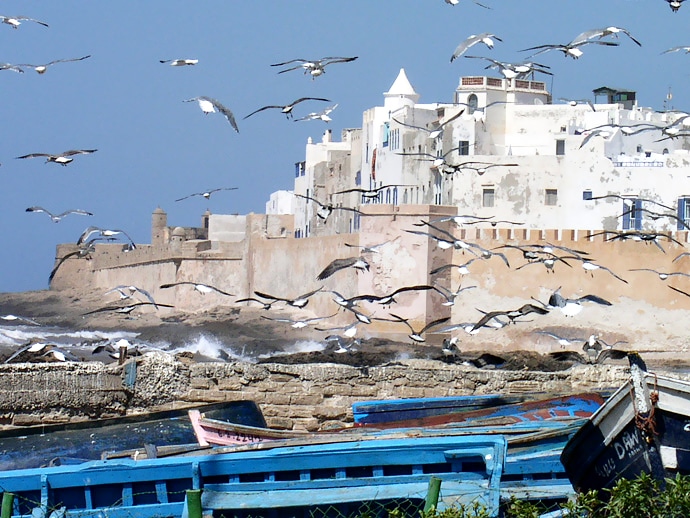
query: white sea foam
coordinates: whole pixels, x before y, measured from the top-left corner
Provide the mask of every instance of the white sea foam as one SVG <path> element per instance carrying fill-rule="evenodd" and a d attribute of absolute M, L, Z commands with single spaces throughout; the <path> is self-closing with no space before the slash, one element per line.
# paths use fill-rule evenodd
<path fill-rule="evenodd" d="M 263 354 L 258 357 L 260 358 L 269 358 L 273 356 L 277 356 L 313 352 L 317 352 L 325 350 L 326 346 L 323 343 L 312 340 L 306 340 L 304 341 L 298 341 L 291 345 L 286 346 L 282 351 L 278 351 L 270 354 Z"/>
<path fill-rule="evenodd" d="M 225 349 L 224 343 L 212 336 L 208 336 L 204 334 L 200 334 L 195 338 L 181 346 L 169 349 L 171 353 L 189 352 L 212 358 L 221 358 L 221 351 Z"/>

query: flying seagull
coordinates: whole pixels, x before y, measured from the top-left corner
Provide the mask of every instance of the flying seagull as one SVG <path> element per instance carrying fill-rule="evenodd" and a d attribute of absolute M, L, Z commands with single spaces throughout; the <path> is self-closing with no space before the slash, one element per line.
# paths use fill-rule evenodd
<path fill-rule="evenodd" d="M 37 64 L 39 65 L 31 64 L 19 64 L 16 66 L 23 67 L 28 67 L 32 68 L 39 74 L 44 74 L 47 70 L 48 67 L 54 64 L 68 62 L 74 62 L 84 60 L 91 57 L 90 54 L 82 57 L 76 58 L 62 59 L 54 60 L 44 64 Z"/>
<path fill-rule="evenodd" d="M 189 285 L 193 286 L 195 290 L 204 295 L 212 292 L 216 292 L 226 296 L 235 296 L 232 294 L 224 291 L 214 286 L 206 284 L 201 283 L 197 283 L 189 281 L 181 281 L 178 282 L 163 284 L 159 286 L 161 289 L 165 289 L 180 285 Z"/>
<path fill-rule="evenodd" d="M 320 112 L 312 112 L 303 117 L 293 120 L 296 121 L 321 120 L 327 123 L 332 120 L 329 114 L 337 108 L 338 104 L 337 103 L 333 105 L 326 108 Z"/>
<path fill-rule="evenodd" d="M 25 21 L 29 21 L 34 22 L 46 27 L 49 27 L 47 23 L 31 18 L 24 16 L 4 16 L 0 15 L 0 22 L 10 25 L 12 28 L 17 29 L 21 23 L 21 22 Z"/>
<path fill-rule="evenodd" d="M 182 101 L 185 102 L 190 102 L 197 101 L 201 110 L 206 114 L 219 112 L 224 115 L 235 131 L 239 134 L 239 129 L 232 111 L 223 105 L 218 101 L 212 98 L 205 96 L 200 96 Z"/>
<path fill-rule="evenodd" d="M 451 317 L 447 317 L 434 320 L 425 325 L 423 328 L 418 331 L 414 329 L 407 319 L 397 315 L 391 314 L 392 317 L 394 317 L 395 321 L 404 323 L 411 331 L 409 338 L 416 342 L 420 343 L 425 342 L 425 338 L 422 335 L 429 329 L 437 325 L 447 322 Z"/>
<path fill-rule="evenodd" d="M 587 41 L 575 42 L 575 41 L 565 44 L 549 44 L 541 45 L 520 50 L 520 52 L 534 50 L 538 51 L 528 56 L 531 57 L 553 50 L 557 50 L 562 51 L 565 57 L 570 57 L 574 59 L 577 59 L 582 56 L 583 52 L 580 47 L 591 44 L 607 46 L 617 46 L 620 44 L 614 42 L 599 40 L 585 40 Z"/>
<path fill-rule="evenodd" d="M 512 324 L 517 318 L 532 313 L 536 313 L 542 315 L 546 314 L 550 311 L 547 308 L 534 305 L 535 304 L 528 303 L 515 310 L 499 311 L 493 311 L 485 313 L 483 317 L 472 327 L 471 331 L 475 331 L 482 327 L 486 326 L 489 322 L 499 316 L 506 316 Z"/>
<path fill-rule="evenodd" d="M 566 347 L 576 345 L 574 344 L 583 342 L 586 338 L 578 337 L 573 337 L 571 338 L 558 335 L 554 333 L 542 330 L 537 330 L 533 332 L 536 334 L 542 334 L 550 337 L 556 340 L 561 347 Z"/>
<path fill-rule="evenodd" d="M 389 185 L 383 185 L 377 188 L 369 189 L 362 188 L 358 187 L 335 192 L 333 193 L 334 195 L 341 194 L 345 194 L 355 192 L 361 193 L 362 197 L 368 199 L 372 199 L 378 197 L 381 191 L 388 188 L 395 187 L 413 187 L 413 185 L 397 184 L 391 184 Z"/>
<path fill-rule="evenodd" d="M 30 318 L 15 315 L 11 314 L 7 314 L 5 315 L 0 315 L 0 319 L 10 322 L 23 322 L 38 326 L 42 325 L 34 320 Z"/>
<path fill-rule="evenodd" d="M 313 79 L 325 73 L 325 67 L 330 64 L 339 63 L 351 62 L 359 58 L 356 56 L 354 57 L 326 57 L 316 60 L 310 60 L 298 58 L 283 62 L 271 64 L 274 67 L 289 65 L 297 62 L 298 64 L 279 71 L 278 74 L 279 74 L 302 68 L 305 74 L 309 73 Z"/>
<path fill-rule="evenodd" d="M 585 31 L 572 40 L 571 45 L 590 42 L 596 38 L 602 39 L 601 38 L 612 35 L 616 37 L 621 33 L 627 35 L 633 42 L 641 47 L 641 43 L 631 35 L 629 31 L 623 28 L 612 26 L 609 27 Z"/>
<path fill-rule="evenodd" d="M 487 57 L 466 55 L 465 58 L 476 59 L 483 59 L 490 62 L 492 64 L 486 66 L 485 69 L 497 69 L 506 79 L 522 79 L 536 72 L 543 73 L 547 75 L 553 75 L 553 73 L 547 70 L 549 66 L 537 63 L 530 62 L 514 63 L 501 62 Z"/>
<path fill-rule="evenodd" d="M 558 308 L 566 316 L 575 316 L 583 310 L 582 303 L 586 301 L 592 302 L 606 306 L 611 306 L 612 304 L 608 301 L 598 296 L 590 294 L 575 298 L 569 298 L 563 297 L 560 293 L 560 287 L 551 294 L 547 304 L 547 308 Z"/>
<path fill-rule="evenodd" d="M 666 0 L 666 1 L 673 12 L 677 12 L 680 8 L 681 7 L 684 0 Z"/>
<path fill-rule="evenodd" d="M 93 213 L 84 210 L 78 209 L 73 209 L 65 211 L 59 214 L 54 214 L 49 211 L 48 210 L 38 206 L 33 206 L 26 209 L 26 212 L 45 213 L 50 217 L 53 222 L 58 223 L 61 219 L 70 214 L 84 215 L 89 216 L 93 216 Z"/>
<path fill-rule="evenodd" d="M 483 33 L 476 35 L 472 35 L 458 45 L 450 58 L 450 62 L 452 62 L 474 45 L 479 43 L 483 43 L 490 49 L 492 49 L 494 45 L 494 40 L 501 41 L 503 40 L 492 33 Z"/>
<path fill-rule="evenodd" d="M 19 65 L 15 65 L 8 63 L 0 63 L 0 71 L 5 70 L 10 70 L 19 73 L 24 73 L 24 71 Z"/>
<path fill-rule="evenodd" d="M 68 258 L 72 257 L 90 259 L 91 254 L 95 251 L 95 246 L 92 240 L 87 242 L 80 244 L 78 249 L 74 251 L 67 253 L 63 257 L 59 258 L 57 262 L 51 271 L 49 275 L 49 282 L 51 282 L 59 269 Z"/>
<path fill-rule="evenodd" d="M 204 192 L 194 193 L 175 200 L 177 202 L 181 201 L 188 198 L 196 196 L 201 196 L 208 200 L 212 194 L 219 191 L 230 190 L 237 190 L 237 187 L 233 187 L 231 188 L 217 188 L 209 190 Z"/>
<path fill-rule="evenodd" d="M 659 206 L 668 210 L 675 211 L 676 208 L 665 205 L 657 201 L 647 198 L 640 198 L 636 196 L 631 195 L 629 196 L 625 196 L 617 194 L 609 194 L 605 195 L 597 196 L 590 198 L 589 202 L 601 199 L 613 198 L 617 199 L 622 200 L 627 207 L 632 208 L 634 205 L 635 200 L 650 203 Z"/>
<path fill-rule="evenodd" d="M 171 59 L 167 60 L 159 60 L 160 63 L 164 64 L 168 64 L 171 66 L 179 67 L 180 66 L 187 66 L 196 65 L 199 60 L 197 59 Z"/>
<path fill-rule="evenodd" d="M 589 272 L 593 278 L 593 272 L 597 270 L 602 270 L 606 271 L 614 277 L 619 280 L 627 284 L 628 284 L 628 281 L 624 279 L 605 266 L 599 265 L 591 261 L 582 261 L 582 268 Z"/>
<path fill-rule="evenodd" d="M 673 52 L 683 51 L 686 53 L 690 53 L 690 46 L 675 46 L 664 51 L 660 54 L 672 53 Z"/>
<path fill-rule="evenodd" d="M 316 215 L 325 223 L 328 218 L 334 210 L 341 210 L 348 211 L 360 214 L 362 213 L 359 210 L 351 207 L 335 206 L 329 203 L 324 203 L 309 196 L 294 193 L 295 196 L 311 201 L 312 201 L 318 205 Z"/>
<path fill-rule="evenodd" d="M 131 237 L 124 231 L 120 229 L 105 229 L 94 226 L 89 226 L 80 236 L 76 244 L 79 245 L 89 241 L 94 234 L 98 234 L 95 239 L 103 238 L 107 240 L 117 239 L 115 236 L 122 234 L 128 239 L 132 247 L 137 248 Z"/>
<path fill-rule="evenodd" d="M 254 291 L 254 294 L 261 298 L 276 301 L 281 301 L 293 307 L 302 308 L 308 304 L 310 297 L 319 292 L 323 289 L 323 286 L 319 287 L 319 288 L 301 295 L 295 298 L 289 298 L 279 297 L 257 291 Z"/>
<path fill-rule="evenodd" d="M 317 280 L 323 280 L 331 276 L 336 272 L 345 268 L 351 267 L 361 271 L 367 270 L 368 271 L 370 267 L 369 263 L 361 256 L 355 256 L 357 257 L 352 257 L 334 260 L 323 269 L 317 276 Z"/>
<path fill-rule="evenodd" d="M 39 157 L 47 157 L 46 163 L 51 162 L 65 166 L 73 161 L 73 156 L 83 154 L 90 154 L 96 152 L 98 149 L 83 149 L 81 150 L 70 150 L 57 154 L 37 153 L 33 153 L 16 157 L 16 159 L 23 159 Z"/>
<path fill-rule="evenodd" d="M 137 302 L 124 306 L 107 306 L 92 310 L 82 314 L 82 316 L 85 316 L 101 312 L 112 311 L 118 313 L 129 314 L 135 309 L 142 306 L 147 306 L 153 305 L 157 310 L 161 307 L 170 308 L 175 307 L 172 305 L 159 303 L 145 302 Z"/>
<path fill-rule="evenodd" d="M 451 5 L 458 5 L 460 1 L 461 0 L 445 0 L 445 3 Z M 474 3 L 479 6 L 488 9 L 492 9 L 491 7 L 487 6 L 473 0 Z"/>
<path fill-rule="evenodd" d="M 413 125 L 402 122 L 394 118 L 391 119 L 400 125 L 427 132 L 428 134 L 428 138 L 434 139 L 438 139 L 442 138 L 445 126 L 459 117 L 464 113 L 464 109 L 462 109 L 439 125 L 435 129 L 431 130 L 427 128 Z"/>
<path fill-rule="evenodd" d="M 252 112 L 243 118 L 246 119 L 255 114 L 262 111 L 269 109 L 280 109 L 282 113 L 286 114 L 286 118 L 294 118 L 292 111 L 296 105 L 302 102 L 309 100 L 321 101 L 328 102 L 332 102 L 328 99 L 315 97 L 302 97 L 286 105 L 281 106 L 279 105 L 270 105 L 264 106 Z"/>
<path fill-rule="evenodd" d="M 158 309 L 158 305 L 155 301 L 153 297 L 148 291 L 133 285 L 119 285 L 105 292 L 104 295 L 116 292 L 120 295 L 120 300 L 127 299 L 134 299 L 134 295 L 137 293 L 141 293 L 152 304 Z"/>
<path fill-rule="evenodd" d="M 314 322 L 331 318 L 335 316 L 335 314 L 327 316 L 321 317 L 304 318 L 302 319 L 281 318 L 277 318 L 261 315 L 261 318 L 274 321 L 290 323 L 292 328 L 298 329 L 306 327 L 312 322 Z"/>
<path fill-rule="evenodd" d="M 637 269 L 631 269 L 628 271 L 644 271 L 651 272 L 657 274 L 660 280 L 666 281 L 669 277 L 674 276 L 681 276 L 690 277 L 690 274 L 683 272 L 663 272 L 648 268 L 639 268 Z"/>

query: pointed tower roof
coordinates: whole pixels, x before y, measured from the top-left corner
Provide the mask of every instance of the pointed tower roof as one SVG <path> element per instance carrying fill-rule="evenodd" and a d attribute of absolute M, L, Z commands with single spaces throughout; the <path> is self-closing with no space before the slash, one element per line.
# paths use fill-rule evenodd
<path fill-rule="evenodd" d="M 407 105 L 412 105 L 416 104 L 420 97 L 420 96 L 414 89 L 409 81 L 405 72 L 404 68 L 401 68 L 399 74 L 390 88 L 389 91 L 384 93 L 385 101 L 384 106 L 390 109 L 395 109 Z"/>

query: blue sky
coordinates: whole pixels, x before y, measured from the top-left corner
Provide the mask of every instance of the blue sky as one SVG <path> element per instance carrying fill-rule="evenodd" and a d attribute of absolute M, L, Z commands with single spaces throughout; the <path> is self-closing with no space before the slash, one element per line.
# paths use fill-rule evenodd
<path fill-rule="evenodd" d="M 457 45 L 469 35 L 490 31 L 502 39 L 492 51 L 478 44 L 467 52 L 510 62 L 522 61 L 528 54 L 517 50 L 543 44 L 566 43 L 585 30 L 614 25 L 628 29 L 642 44 L 641 48 L 622 35 L 619 47 L 589 46 L 577 62 L 551 51 L 534 59 L 551 67 L 554 77 L 542 76 L 555 98 L 592 98 L 592 90 L 603 85 L 636 90 L 639 104 L 661 110 L 670 87 L 673 107 L 690 110 L 690 56 L 680 52 L 661 55 L 668 48 L 690 44 L 690 4 L 674 14 L 664 0 L 483 0 L 489 11 L 468 0 L 454 7 L 441 0 L 266 0 L 262 2 L 161 0 L 102 2 L 79 0 L 25 2 L 6 0 L 0 6 L 0 16 L 24 15 L 50 24 L 48 28 L 26 20 L 17 30 L 0 24 L 0 61 L 10 63 L 39 63 L 91 55 L 81 62 L 55 64 L 42 76 L 29 69 L 23 74 L 0 70 L 3 127 L 0 137 L 0 240 L 0 292 L 47 289 L 57 243 L 75 242 L 87 225 L 123 229 L 138 243 L 149 243 L 151 214 L 158 205 L 167 211 L 169 225 L 196 226 L 207 208 L 214 213 L 262 213 L 271 191 L 292 188 L 295 162 L 302 160 L 308 136 L 318 140 L 327 126 L 338 139 L 342 128 L 361 127 L 362 111 L 382 103 L 383 95 L 403 67 L 423 102 L 449 102 L 461 75 L 484 75 L 484 61 L 461 58 L 448 62 Z M 325 97 L 339 104 L 328 127 L 323 121 L 291 122 L 276 110 L 267 110 L 242 121 L 242 117 L 264 105 L 282 105 L 304 96 Z M 324 76 L 312 80 L 298 71 L 278 75 L 270 64 L 295 58 L 316 59 L 326 56 L 359 56 L 355 62 L 331 65 Z M 219 114 L 204 116 L 197 104 L 181 101 L 202 95 L 216 98 L 235 113 L 241 131 L 238 135 Z M 57 153 L 70 149 L 99 149 L 95 154 L 79 156 L 66 168 L 37 158 L 20 160 L 14 157 L 36 152 Z M 36 204 L 54 212 L 77 208 L 94 212 L 92 217 L 70 215 L 56 225 L 44 214 L 26 213 L 25 209 Z M 217 192 L 208 202 L 199 196 L 175 203 L 177 198 L 216 187 L 238 187 L 236 191 Z M 171 67 L 158 61 L 173 58 L 199 58 L 197 66 Z M 305 103 L 294 109 L 297 117 L 324 107 L 326 103 Z"/>

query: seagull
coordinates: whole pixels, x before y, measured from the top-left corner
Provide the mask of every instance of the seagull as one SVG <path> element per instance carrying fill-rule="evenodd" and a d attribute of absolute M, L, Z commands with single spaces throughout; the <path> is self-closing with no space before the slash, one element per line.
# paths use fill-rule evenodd
<path fill-rule="evenodd" d="M 302 97 L 286 105 L 281 106 L 279 105 L 270 105 L 264 106 L 252 112 L 243 118 L 246 119 L 255 114 L 259 112 L 263 111 L 267 109 L 280 109 L 282 113 L 286 114 L 286 118 L 294 118 L 292 111 L 296 105 L 302 102 L 309 100 L 321 101 L 328 102 L 332 102 L 328 99 L 315 97 Z"/>
<path fill-rule="evenodd" d="M 360 214 L 362 212 L 357 209 L 348 207 L 336 206 L 329 203 L 323 203 L 309 196 L 294 193 L 295 196 L 311 201 L 317 204 L 319 207 L 317 210 L 316 215 L 325 223 L 328 218 L 334 210 L 343 210 L 357 213 Z"/>
<path fill-rule="evenodd" d="M 278 297 L 263 293 L 258 291 L 254 291 L 255 295 L 262 298 L 271 300 L 276 301 L 281 301 L 293 307 L 301 308 L 305 307 L 308 303 L 310 297 L 319 292 L 323 289 L 323 286 L 319 287 L 319 288 L 301 295 L 293 299 L 287 298 Z"/>
<path fill-rule="evenodd" d="M 499 316 L 507 316 L 511 323 L 514 323 L 517 318 L 532 313 L 536 313 L 542 315 L 549 313 L 549 309 L 528 303 L 515 310 L 501 311 L 493 311 L 485 313 L 483 317 L 476 323 L 474 325 L 471 330 L 474 331 L 487 325 L 492 320 Z"/>
<path fill-rule="evenodd" d="M 425 325 L 421 330 L 417 331 L 414 329 L 407 319 L 394 314 L 390 314 L 396 321 L 404 323 L 410 329 L 411 333 L 409 336 L 409 338 L 416 342 L 420 343 L 425 342 L 425 338 L 422 335 L 430 328 L 448 321 L 451 317 L 446 317 L 434 320 Z"/>
<path fill-rule="evenodd" d="M 268 302 L 252 297 L 248 297 L 246 298 L 238 299 L 234 302 L 236 303 L 249 302 L 256 302 L 262 305 L 262 310 L 267 310 L 271 309 L 272 305 L 278 301 L 274 300 L 270 302 Z"/>
<path fill-rule="evenodd" d="M 94 233 L 99 235 L 96 238 L 114 239 L 116 235 L 122 234 L 128 239 L 133 248 L 137 248 L 131 237 L 124 231 L 119 229 L 104 229 L 94 226 L 89 226 L 79 237 L 76 244 L 80 245 L 88 241 Z"/>
<path fill-rule="evenodd" d="M 557 50 L 562 51 L 565 57 L 570 57 L 577 60 L 583 53 L 581 49 L 584 45 L 593 44 L 607 46 L 617 46 L 620 44 L 614 42 L 598 40 L 585 40 L 587 41 L 575 42 L 575 41 L 565 44 L 549 44 L 541 45 L 520 50 L 520 52 L 534 50 L 538 51 L 528 56 L 531 57 L 553 50 Z"/>
<path fill-rule="evenodd" d="M 377 302 L 382 305 L 389 305 L 396 302 L 395 297 L 397 294 L 410 291 L 425 291 L 433 289 L 437 289 L 433 286 L 427 285 L 415 285 L 411 286 L 407 286 L 399 288 L 388 294 L 380 296 L 376 295 L 358 295 L 345 300 L 350 302 L 349 306 L 351 307 L 361 300 L 364 300 L 368 302 Z"/>
<path fill-rule="evenodd" d="M 82 215 L 89 216 L 93 216 L 93 213 L 80 209 L 71 209 L 58 214 L 54 214 L 47 210 L 39 206 L 31 206 L 24 211 L 29 212 L 41 213 L 42 212 L 47 214 L 53 222 L 58 223 L 61 219 L 70 214 Z"/>
<path fill-rule="evenodd" d="M 46 27 L 49 27 L 47 23 L 31 18 L 24 16 L 4 16 L 0 15 L 0 22 L 10 25 L 12 28 L 17 29 L 21 23 L 21 22 L 25 21 L 29 21 L 34 22 Z"/>
<path fill-rule="evenodd" d="M 668 279 L 669 277 L 674 276 L 681 276 L 690 277 L 690 274 L 683 272 L 661 272 L 653 269 L 647 268 L 640 268 L 636 269 L 631 269 L 628 271 L 646 271 L 651 272 L 657 274 L 660 279 L 664 281 Z"/>
<path fill-rule="evenodd" d="M 455 300 L 463 291 L 475 288 L 478 286 L 474 285 L 464 287 L 460 287 L 454 292 L 442 286 L 438 285 L 434 285 L 432 288 L 443 296 L 445 300 L 442 304 L 444 306 L 452 306 L 455 304 Z"/>
<path fill-rule="evenodd" d="M 676 208 L 668 206 L 654 200 L 646 198 L 640 198 L 636 196 L 624 196 L 617 194 L 606 194 L 608 195 L 596 196 L 591 198 L 587 201 L 592 201 L 602 199 L 614 198 L 617 199 L 622 200 L 627 207 L 632 208 L 634 205 L 635 200 L 650 203 L 659 206 L 668 210 L 675 211 Z"/>
<path fill-rule="evenodd" d="M 369 270 L 371 265 L 361 256 L 355 256 L 357 257 L 352 257 L 334 260 L 323 269 L 317 276 L 317 280 L 323 280 L 329 277 L 339 270 L 350 267 L 360 271 Z"/>
<path fill-rule="evenodd" d="M 590 261 L 583 261 L 582 266 L 586 271 L 590 272 L 590 273 L 593 278 L 593 272 L 597 270 L 604 270 L 611 274 L 615 278 L 627 284 L 628 284 L 628 281 L 617 275 L 613 271 L 606 267 L 601 265 L 596 264 Z"/>
<path fill-rule="evenodd" d="M 152 303 L 158 310 L 158 305 L 155 301 L 152 295 L 147 291 L 136 286 L 132 285 L 119 285 L 105 292 L 104 295 L 116 292 L 120 294 L 120 300 L 134 298 L 134 293 L 140 293 Z"/>
<path fill-rule="evenodd" d="M 368 189 L 357 187 L 335 192 L 333 193 L 334 195 L 341 194 L 345 194 L 355 192 L 361 193 L 362 197 L 368 199 L 372 199 L 377 198 L 382 190 L 393 187 L 413 187 L 413 185 L 403 184 L 390 184 L 388 185 L 383 185 L 377 188 Z"/>
<path fill-rule="evenodd" d="M 451 57 L 449 62 L 452 62 L 474 45 L 478 43 L 484 43 L 491 50 L 494 46 L 494 40 L 502 41 L 502 39 L 490 33 L 482 33 L 477 35 L 472 35 L 458 45 Z"/>
<path fill-rule="evenodd" d="M 91 259 L 91 255 L 95 250 L 95 246 L 92 240 L 82 243 L 78 243 L 79 248 L 77 250 L 67 253 L 63 257 L 59 258 L 56 264 L 51 271 L 49 275 L 49 283 L 52 281 L 58 270 L 61 266 L 68 258 L 73 257 Z"/>
<path fill-rule="evenodd" d="M 352 323 L 348 325 L 344 326 L 327 328 L 323 328 L 315 327 L 316 330 L 328 332 L 333 331 L 343 331 L 342 335 L 348 338 L 352 338 L 356 335 L 357 331 L 357 326 L 362 322 L 359 320 L 357 320 Z M 328 341 L 329 339 L 327 336 L 326 340 Z"/>
<path fill-rule="evenodd" d="M 671 53 L 680 51 L 684 51 L 686 53 L 690 53 L 690 46 L 677 46 L 668 49 L 660 53 L 662 54 Z"/>
<path fill-rule="evenodd" d="M 681 7 L 684 0 L 666 0 L 666 1 L 673 12 L 677 12 L 680 8 Z"/>
<path fill-rule="evenodd" d="M 580 259 L 579 257 L 573 256 L 557 256 L 553 254 L 549 254 L 548 256 L 540 257 L 536 259 L 532 260 L 528 260 L 528 262 L 516 268 L 517 271 L 527 266 L 534 264 L 543 264 L 546 269 L 546 273 L 555 273 L 554 268 L 556 263 L 559 261 L 567 266 L 573 268 L 565 259 Z"/>
<path fill-rule="evenodd" d="M 83 154 L 90 154 L 96 152 L 98 149 L 86 149 L 82 150 L 69 150 L 59 154 L 33 153 L 16 157 L 16 159 L 23 159 L 39 157 L 47 157 L 46 163 L 51 162 L 65 166 L 73 161 L 72 156 Z"/>
<path fill-rule="evenodd" d="M 204 192 L 194 193 L 175 200 L 175 203 L 191 197 L 197 196 L 201 196 L 208 200 L 212 194 L 216 192 L 223 191 L 237 190 L 237 187 L 233 187 L 229 188 L 217 188 L 209 190 Z"/>
<path fill-rule="evenodd" d="M 593 104 L 590 100 L 586 99 L 575 99 L 559 98 L 559 100 L 568 104 L 573 107 L 579 105 L 583 104 L 587 104 L 592 110 L 592 111 L 596 111 L 596 110 Z"/>
<path fill-rule="evenodd" d="M 397 236 L 395 239 L 372 245 L 355 245 L 347 243 L 344 243 L 347 247 L 360 249 L 360 253 L 364 254 L 365 253 L 380 253 L 380 249 L 387 244 L 398 239 Z"/>
<path fill-rule="evenodd" d="M 135 309 L 142 306 L 153 305 L 157 310 L 161 307 L 170 308 L 175 307 L 172 305 L 159 303 L 145 302 L 138 302 L 123 306 L 109 306 L 103 307 L 83 313 L 82 316 L 85 316 L 101 312 L 112 311 L 118 313 L 129 314 Z"/>
<path fill-rule="evenodd" d="M 548 75 L 553 75 L 553 73 L 548 70 L 550 67 L 542 64 L 531 62 L 514 63 L 501 62 L 487 57 L 479 56 L 472 56 L 466 55 L 465 58 L 476 59 L 483 59 L 492 63 L 484 68 L 487 69 L 497 69 L 506 79 L 523 79 L 535 72 L 539 72 Z"/>
<path fill-rule="evenodd" d="M 190 281 L 181 281 L 179 282 L 163 284 L 159 286 L 161 289 L 165 289 L 180 285 L 192 285 L 194 289 L 204 295 L 212 292 L 216 292 L 226 296 L 235 296 L 232 294 L 224 291 L 214 286 L 206 284 L 192 282 Z"/>
<path fill-rule="evenodd" d="M 172 66 L 178 67 L 179 66 L 190 66 L 198 64 L 199 60 L 197 59 L 170 59 L 168 60 L 159 60 L 160 63 L 165 64 L 169 63 L 171 67 Z"/>
<path fill-rule="evenodd" d="M 547 305 L 548 308 L 559 308 L 566 317 L 570 316 L 574 316 L 580 313 L 583 308 L 582 303 L 588 301 L 607 306 L 613 305 L 608 301 L 598 296 L 590 294 L 577 298 L 569 298 L 563 297 L 560 293 L 560 287 L 554 291 L 549 298 Z"/>
<path fill-rule="evenodd" d="M 261 318 L 274 321 L 290 323 L 292 328 L 298 329 L 306 327 L 312 322 L 331 318 L 336 315 L 334 313 L 333 315 L 321 317 L 316 317 L 299 319 L 281 318 L 275 318 L 262 315 L 261 314 Z"/>
<path fill-rule="evenodd" d="M 38 326 L 42 325 L 36 321 L 30 318 L 15 315 L 11 314 L 7 314 L 5 315 L 0 315 L 0 319 L 10 322 L 23 322 Z"/>
<path fill-rule="evenodd" d="M 602 38 L 611 35 L 616 37 L 621 33 L 627 35 L 633 42 L 641 47 L 641 43 L 631 35 L 629 31 L 623 28 L 612 26 L 599 29 L 594 29 L 586 31 L 577 36 L 570 44 L 573 45 L 590 42 L 596 38 Z"/>
<path fill-rule="evenodd" d="M 190 102 L 197 101 L 201 110 L 206 114 L 219 112 L 224 115 L 235 131 L 239 134 L 239 129 L 232 111 L 223 105 L 218 101 L 212 98 L 205 96 L 200 96 L 185 100 L 182 102 Z"/>
<path fill-rule="evenodd" d="M 461 0 L 445 0 L 445 3 L 451 5 L 458 5 L 460 1 Z M 479 6 L 487 9 L 491 9 L 491 7 L 487 6 L 473 0 L 474 3 Z"/>
<path fill-rule="evenodd" d="M 550 337 L 556 340 L 561 347 L 566 347 L 575 345 L 575 343 L 580 343 L 586 339 L 579 337 L 575 337 L 569 338 L 561 336 L 551 332 L 540 330 L 534 331 L 535 334 L 542 334 Z"/>
<path fill-rule="evenodd" d="M 332 120 L 329 114 L 337 108 L 338 104 L 337 103 L 333 105 L 326 108 L 320 112 L 312 112 L 303 117 L 293 120 L 296 121 L 321 120 L 327 123 Z"/>
<path fill-rule="evenodd" d="M 433 139 L 440 139 L 443 135 L 444 127 L 459 117 L 464 113 L 464 108 L 463 110 L 459 110 L 456 114 L 445 120 L 439 125 L 435 129 L 431 130 L 427 128 L 413 125 L 402 122 L 398 120 L 393 117 L 392 120 L 398 124 L 407 127 L 424 131 L 428 133 L 428 138 Z"/>
<path fill-rule="evenodd" d="M 302 68 L 305 74 L 309 73 L 313 79 L 325 73 L 325 67 L 331 64 L 340 63 L 351 62 L 359 58 L 356 56 L 354 57 L 326 57 L 316 60 L 310 60 L 298 58 L 283 62 L 269 65 L 275 67 L 288 65 L 294 63 L 299 63 L 298 65 L 287 68 L 280 71 L 277 73 L 279 74 Z"/>
<path fill-rule="evenodd" d="M 471 263 L 479 259 L 475 257 L 471 259 L 465 263 L 460 265 L 452 264 L 445 264 L 430 271 L 430 276 L 450 268 L 457 268 L 461 275 L 465 275 L 470 273 L 468 268 Z"/>
<path fill-rule="evenodd" d="M 39 74 L 44 74 L 47 70 L 48 67 L 54 64 L 68 62 L 74 62 L 83 60 L 87 59 L 91 57 L 91 55 L 87 55 L 82 57 L 76 58 L 62 59 L 54 60 L 44 64 L 40 64 L 36 65 L 32 64 L 19 64 L 16 66 L 23 67 L 28 67 L 32 68 Z"/>

